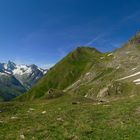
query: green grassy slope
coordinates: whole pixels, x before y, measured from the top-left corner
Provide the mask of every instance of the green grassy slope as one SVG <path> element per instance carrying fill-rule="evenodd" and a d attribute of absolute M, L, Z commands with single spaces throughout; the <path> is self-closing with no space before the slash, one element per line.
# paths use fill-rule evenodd
<path fill-rule="evenodd" d="M 0 103 L 0 139 L 5 140 L 14 139 L 25 139 L 29 140 L 33 139 L 38 140 L 107 140 L 140 140 L 140 122 L 139 124 L 140 116 L 140 85 L 135 83 L 133 80 L 140 79 L 140 74 L 135 74 L 140 72 L 140 56 L 139 54 L 140 38 L 139 33 L 121 48 L 111 53 L 101 53 L 94 49 L 82 47 L 78 48 L 70 53 L 62 60 L 53 67 L 31 90 L 27 93 L 17 98 L 17 100 L 10 103 Z M 24 100 L 26 102 L 20 102 L 20 100 Z M 128 76 L 130 78 L 123 78 Z"/>
<path fill-rule="evenodd" d="M 138 33 L 136 36 L 129 41 L 121 48 L 109 53 L 101 53 L 95 49 L 87 47 L 80 47 L 76 49 L 70 53 L 63 59 L 52 68 L 48 72 L 31 90 L 25 94 L 19 97 L 18 100 L 31 100 L 41 98 L 43 98 L 47 92 L 50 88 L 55 89 L 62 90 L 66 92 L 66 93 L 79 95 L 94 99 L 98 99 L 98 97 L 104 98 L 108 93 L 110 89 L 110 86 L 114 87 L 110 90 L 115 90 L 119 88 L 121 89 L 121 91 L 117 90 L 119 94 L 121 92 L 127 91 L 127 87 L 126 89 L 128 83 L 133 86 L 133 81 L 139 78 L 140 78 L 140 76 L 129 78 L 129 79 L 116 82 L 119 79 L 137 72 L 140 71 L 140 66 L 139 68 L 140 63 L 139 58 L 140 60 L 139 49 L 140 43 L 139 41 L 140 37 Z M 132 69 L 137 68 L 135 71 Z"/>
<path fill-rule="evenodd" d="M 70 53 L 63 59 L 52 68 L 51 68 L 45 76 L 26 94 L 18 98 L 22 100 L 28 99 L 32 99 L 37 98 L 44 96 L 47 91 L 51 88 L 63 90 L 64 89 L 76 81 L 81 75 L 86 73 L 93 65 L 98 65 L 100 58 L 103 54 L 92 48 L 80 47 Z"/>
<path fill-rule="evenodd" d="M 16 102 L 6 103 L 0 104 L 0 108 L 2 111 L 0 114 L 0 140 L 9 140 L 22 139 L 23 135 L 26 140 L 32 140 L 30 139 L 39 140 L 72 140 L 70 139 L 79 140 L 100 140 L 98 139 L 105 140 L 125 140 L 123 139 L 132 140 L 140 140 L 140 130 L 139 132 L 140 127 L 139 123 L 140 117 L 140 95 L 139 93 L 132 96 L 117 96 L 118 98 L 106 103 L 98 102 L 93 101 L 86 98 L 81 98 L 75 97 L 68 95 L 63 96 L 63 97 L 51 100 L 45 101 L 47 100 L 41 100 L 29 102 Z M 73 102 L 77 102 L 77 104 L 73 104 Z"/>

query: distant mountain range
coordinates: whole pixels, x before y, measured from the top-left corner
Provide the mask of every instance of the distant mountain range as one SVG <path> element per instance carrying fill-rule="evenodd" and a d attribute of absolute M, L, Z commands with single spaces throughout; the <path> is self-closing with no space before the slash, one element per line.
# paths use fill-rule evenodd
<path fill-rule="evenodd" d="M 0 63 L 0 100 L 4 100 L 6 101 L 10 100 L 15 97 L 23 93 L 29 89 L 45 74 L 46 74 L 47 70 L 48 69 L 42 69 L 37 66 L 33 64 L 34 65 L 18 65 L 13 62 L 9 61 L 7 62 L 9 63 Z"/>

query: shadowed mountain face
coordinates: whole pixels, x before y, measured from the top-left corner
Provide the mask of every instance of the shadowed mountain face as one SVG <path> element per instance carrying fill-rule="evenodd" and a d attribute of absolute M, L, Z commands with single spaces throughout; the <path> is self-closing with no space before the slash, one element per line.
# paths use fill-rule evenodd
<path fill-rule="evenodd" d="M 26 91 L 32 87 L 47 71 L 39 68 L 35 65 L 29 65 L 31 66 L 23 65 L 17 65 L 14 63 L 10 61 L 7 62 L 9 63 L 0 63 L 0 99 L 6 101 L 7 101 L 17 96 L 18 96 Z"/>
<path fill-rule="evenodd" d="M 85 47 L 79 47 L 71 52 L 51 69 L 48 72 L 30 91 L 18 99 L 27 99 L 42 98 L 46 95 L 48 90 L 52 88 L 55 89 L 62 90 L 67 93 L 75 95 L 85 96 L 86 98 L 90 98 L 98 100 L 105 100 L 114 97 L 110 95 L 117 95 L 132 94 L 132 91 L 138 92 L 140 81 L 140 34 L 139 31 L 136 35 L 120 48 L 112 52 L 106 53 L 102 53 L 93 48 Z"/>
<path fill-rule="evenodd" d="M 8 74 L 0 73 L 0 101 L 8 101 L 13 98 L 15 98 L 15 97 L 20 95 L 22 93 L 26 91 L 26 90 L 22 84 L 13 76 Z"/>

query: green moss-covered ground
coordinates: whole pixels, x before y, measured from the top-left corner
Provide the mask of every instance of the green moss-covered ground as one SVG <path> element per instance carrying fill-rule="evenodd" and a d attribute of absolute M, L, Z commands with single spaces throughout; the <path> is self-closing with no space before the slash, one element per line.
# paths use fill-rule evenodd
<path fill-rule="evenodd" d="M 48 100 L 38 100 L 30 102 L 21 102 L 1 103 L 0 106 L 1 113 L 0 114 L 0 140 L 13 140 L 17 139 L 18 140 L 23 138 L 27 140 L 115 140 L 140 140 L 140 100 L 139 95 L 134 95 L 123 97 L 118 95 L 118 100 L 113 100 L 113 98 L 111 102 L 101 102 L 93 101 L 89 99 L 78 97 L 73 97 L 69 95 L 65 95 L 56 99 Z"/>

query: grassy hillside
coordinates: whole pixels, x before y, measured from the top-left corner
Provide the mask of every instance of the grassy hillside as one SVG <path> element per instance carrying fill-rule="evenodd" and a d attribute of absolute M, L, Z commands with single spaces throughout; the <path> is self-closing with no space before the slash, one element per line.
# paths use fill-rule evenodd
<path fill-rule="evenodd" d="M 90 68 L 94 65 L 99 65 L 100 61 L 100 58 L 103 54 L 99 52 L 95 49 L 93 48 L 79 47 L 70 53 L 63 59 L 52 68 L 51 68 L 45 76 L 26 94 L 25 94 L 18 99 L 22 99 L 21 100 L 27 99 L 31 99 L 38 98 L 44 96 L 47 91 L 51 88 L 63 90 L 64 89 L 79 79 L 81 75 L 82 75 L 89 71 Z"/>
<path fill-rule="evenodd" d="M 139 79 L 140 75 L 135 76 L 129 78 L 125 80 L 117 80 L 127 76 L 132 75 L 140 70 L 140 66 L 139 68 L 140 62 L 139 47 L 140 45 L 139 40 L 140 36 L 138 34 L 120 48 L 112 52 L 108 53 L 101 53 L 94 48 L 84 47 L 80 47 L 71 52 L 63 59 L 52 68 L 48 72 L 31 90 L 25 94 L 19 97 L 18 100 L 31 100 L 46 97 L 47 91 L 50 89 L 54 89 L 61 90 L 67 93 L 75 95 L 75 96 L 79 95 L 98 100 L 106 98 L 109 94 L 110 86 L 111 90 L 115 90 L 119 93 L 125 94 L 125 91 L 127 91 L 128 84 L 133 86 L 134 82 L 133 81 Z M 120 87 L 121 91 L 118 90 Z M 114 95 L 113 93 L 109 95 Z"/>
<path fill-rule="evenodd" d="M 118 140 L 140 140 L 140 131 L 139 133 L 140 126 L 139 124 L 140 116 L 140 55 L 139 48 L 140 44 L 139 40 L 140 36 L 138 34 L 124 45 L 123 47 L 109 53 L 99 53 L 96 49 L 80 47 L 71 52 L 51 69 L 49 71 L 29 92 L 19 97 L 14 102 L 0 104 L 0 139 L 4 140 L 15 139 L 53 140 Z"/>
<path fill-rule="evenodd" d="M 139 123 L 140 117 L 140 93 L 133 95 L 127 96 L 116 96 L 119 98 L 114 98 L 107 102 L 100 102 L 94 101 L 83 97 L 75 97 L 68 95 L 55 99 L 51 100 L 41 100 L 29 102 L 16 102 L 6 103 L 0 104 L 1 113 L 0 114 L 0 140 L 10 140 L 21 139 L 32 140 L 30 139 L 39 140 L 84 140 L 125 140 L 123 139 L 132 140 L 140 140 L 140 130 L 139 132 L 140 127 Z"/>

